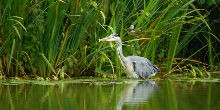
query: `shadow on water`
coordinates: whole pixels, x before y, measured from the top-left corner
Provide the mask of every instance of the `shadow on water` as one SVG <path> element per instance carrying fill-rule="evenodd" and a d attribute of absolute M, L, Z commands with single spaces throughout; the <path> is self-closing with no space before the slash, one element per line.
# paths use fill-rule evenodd
<path fill-rule="evenodd" d="M 104 110 L 171 110 L 220 110 L 220 93 L 219 95 L 220 87 L 220 83 L 218 82 L 185 81 L 180 81 L 160 80 L 155 82 L 153 81 L 133 81 L 129 80 L 127 81 L 81 81 L 77 83 L 70 81 L 64 82 L 41 82 L 35 83 L 31 82 L 25 83 L 6 82 L 2 83 L 0 81 L 0 107 L 5 110 L 48 110 Z"/>

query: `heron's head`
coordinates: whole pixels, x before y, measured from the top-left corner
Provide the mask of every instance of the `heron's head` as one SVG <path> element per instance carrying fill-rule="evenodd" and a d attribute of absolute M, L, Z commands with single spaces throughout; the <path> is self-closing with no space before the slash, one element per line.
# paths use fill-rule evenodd
<path fill-rule="evenodd" d="M 104 38 L 100 39 L 99 38 L 99 42 L 102 41 L 115 42 L 121 42 L 121 40 L 118 34 L 112 34 Z"/>

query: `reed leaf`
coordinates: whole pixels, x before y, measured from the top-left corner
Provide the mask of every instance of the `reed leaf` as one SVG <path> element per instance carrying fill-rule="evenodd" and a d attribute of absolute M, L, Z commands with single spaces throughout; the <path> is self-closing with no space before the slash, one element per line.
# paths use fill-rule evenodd
<path fill-rule="evenodd" d="M 19 38 L 20 40 L 21 38 L 20 34 L 16 26 L 12 26 L 14 29 Z"/>
<path fill-rule="evenodd" d="M 11 66 L 11 62 L 13 58 L 14 51 L 15 47 L 15 42 L 16 44 L 15 39 L 13 39 L 11 50 L 9 59 L 7 71 L 9 72 Z"/>
<path fill-rule="evenodd" d="M 19 21 L 14 19 L 9 19 L 7 20 L 14 21 L 17 23 L 27 32 L 27 30 L 23 24 Z"/>
<path fill-rule="evenodd" d="M 40 53 L 40 54 L 46 63 L 49 67 L 52 72 L 56 74 L 56 72 L 49 60 L 47 59 L 43 53 Z"/>

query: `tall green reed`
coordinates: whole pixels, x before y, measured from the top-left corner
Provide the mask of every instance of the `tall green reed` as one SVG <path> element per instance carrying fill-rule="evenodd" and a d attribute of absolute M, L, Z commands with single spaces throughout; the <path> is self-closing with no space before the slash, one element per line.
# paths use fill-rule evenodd
<path fill-rule="evenodd" d="M 172 72 L 174 63 L 174 58 L 178 57 L 185 58 L 198 58 L 200 52 L 207 48 L 208 52 L 210 65 L 214 65 L 217 52 L 212 44 L 214 39 L 210 27 L 206 21 L 206 14 L 204 15 L 193 5 L 194 1 L 168 1 L 152 0 L 146 1 L 138 0 L 112 1 L 106 0 L 102 1 L 98 0 L 90 1 L 83 0 L 79 1 L 64 1 L 60 0 L 56 1 L 46 0 L 39 1 L 19 0 L 15 1 L 9 0 L 7 1 L 0 1 L 1 8 L 0 15 L 0 27 L 1 35 L 0 60 L 2 65 L 0 69 L 6 71 L 5 75 L 12 76 L 21 76 L 30 75 L 47 77 L 58 76 L 57 71 L 67 68 L 66 75 L 72 76 L 91 75 L 96 75 L 102 73 L 110 73 L 115 72 L 120 77 L 123 72 L 118 59 L 116 51 L 107 44 L 98 43 L 98 39 L 106 36 L 112 33 L 119 33 L 124 45 L 123 50 L 125 56 L 130 55 L 137 55 L 149 58 L 153 62 L 161 67 L 161 71 Z M 197 46 L 193 48 L 200 51 L 185 52 L 190 47 L 191 42 L 198 38 L 203 41 L 206 40 L 209 45 L 201 47 Z M 136 33 L 131 33 L 129 27 L 131 24 L 135 26 L 135 30 L 142 30 Z M 205 36 L 197 37 L 204 33 Z M 160 66 L 163 64 L 167 66 Z M 163 60 L 167 58 L 169 60 Z"/>

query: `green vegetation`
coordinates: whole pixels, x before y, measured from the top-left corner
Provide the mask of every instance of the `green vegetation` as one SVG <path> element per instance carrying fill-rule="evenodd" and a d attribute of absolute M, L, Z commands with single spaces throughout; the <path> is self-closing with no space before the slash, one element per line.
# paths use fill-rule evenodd
<path fill-rule="evenodd" d="M 2 0 L 0 3 L 0 79 L 7 77 L 39 78 L 39 77 L 55 79 L 61 79 L 76 76 L 89 76 L 110 77 L 110 78 L 123 76 L 123 70 L 118 59 L 114 46 L 107 43 L 99 43 L 97 39 L 105 37 L 114 32 L 119 33 L 124 43 L 123 51 L 125 55 L 137 55 L 145 57 L 149 59 L 161 68 L 161 76 L 174 75 L 178 74 L 193 77 L 210 77 L 213 71 L 217 71 L 219 66 L 219 48 L 220 40 L 217 26 L 219 18 L 217 15 L 213 17 L 211 12 L 214 10 L 219 11 L 218 6 L 218 2 L 200 0 L 196 2 L 193 0 L 147 0 L 125 0 L 123 1 L 113 0 L 42 0 Z M 135 33 L 131 33 L 129 28 L 131 24 L 135 26 Z"/>

